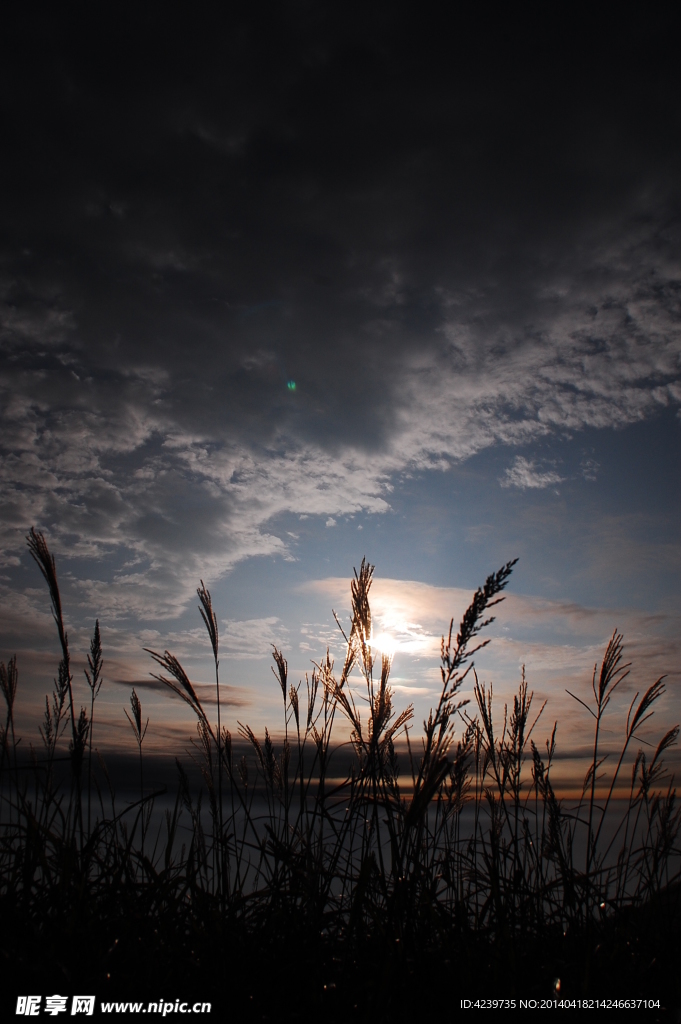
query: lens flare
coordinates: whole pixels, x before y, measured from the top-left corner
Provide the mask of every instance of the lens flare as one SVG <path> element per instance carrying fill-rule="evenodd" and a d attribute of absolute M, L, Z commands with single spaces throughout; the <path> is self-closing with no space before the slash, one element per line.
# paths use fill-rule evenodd
<path fill-rule="evenodd" d="M 287 388 L 291 391 L 295 391 L 296 389 L 296 385 L 295 381 L 291 380 L 290 379 L 287 383 Z"/>

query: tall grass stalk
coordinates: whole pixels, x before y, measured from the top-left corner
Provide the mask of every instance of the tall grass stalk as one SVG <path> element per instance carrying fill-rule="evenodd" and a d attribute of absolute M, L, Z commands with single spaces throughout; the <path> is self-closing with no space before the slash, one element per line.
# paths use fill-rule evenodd
<path fill-rule="evenodd" d="M 91 829 L 92 765 L 92 746 L 94 723 L 94 705 L 103 681 L 103 660 L 99 621 L 96 621 L 89 653 L 87 657 L 88 667 L 84 672 L 90 692 L 91 699 L 90 712 L 90 720 L 88 742 L 88 804 L 87 831 L 89 836 Z"/>

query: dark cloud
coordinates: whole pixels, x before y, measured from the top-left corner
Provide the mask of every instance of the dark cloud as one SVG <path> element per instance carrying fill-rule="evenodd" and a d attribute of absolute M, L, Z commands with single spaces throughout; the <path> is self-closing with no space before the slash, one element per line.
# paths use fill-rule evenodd
<path fill-rule="evenodd" d="M 670 22 L 648 14 L 644 24 L 548 21 L 535 12 L 502 20 L 461 18 L 453 30 L 427 13 L 292 3 L 182 19 L 164 7 L 79 9 L 77 16 L 35 8 L 16 12 L 5 38 L 2 74 L 6 121 L 0 292 L 2 298 L 3 544 L 11 561 L 30 521 L 50 527 L 77 554 L 132 550 L 138 567 L 119 573 L 117 605 L 174 615 L 210 559 L 214 575 L 251 554 L 287 554 L 287 544 L 267 526 L 280 511 L 324 514 L 386 510 L 391 478 L 403 468 L 442 466 L 496 443 L 521 444 L 551 432 L 623 425 L 680 401 L 678 72 Z M 525 456 L 509 470 L 508 481 L 531 487 L 544 477 Z"/>
<path fill-rule="evenodd" d="M 158 679 L 151 677 L 130 680 L 114 678 L 110 680 L 112 684 L 142 692 L 146 690 L 162 693 L 164 697 L 174 700 L 181 700 L 168 686 Z M 233 687 L 223 684 L 220 690 L 220 698 L 221 706 L 230 707 L 246 707 L 252 703 L 238 687 Z M 195 691 L 201 702 L 202 706 L 217 706 L 217 698 L 214 684 L 202 684 L 194 683 Z"/>

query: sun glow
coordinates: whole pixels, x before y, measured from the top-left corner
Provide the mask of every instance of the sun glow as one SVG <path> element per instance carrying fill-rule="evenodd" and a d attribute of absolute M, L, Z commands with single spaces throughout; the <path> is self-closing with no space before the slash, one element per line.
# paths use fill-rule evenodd
<path fill-rule="evenodd" d="M 370 644 L 371 648 L 377 650 L 391 658 L 399 647 L 399 643 L 395 637 L 385 631 L 371 637 Z"/>

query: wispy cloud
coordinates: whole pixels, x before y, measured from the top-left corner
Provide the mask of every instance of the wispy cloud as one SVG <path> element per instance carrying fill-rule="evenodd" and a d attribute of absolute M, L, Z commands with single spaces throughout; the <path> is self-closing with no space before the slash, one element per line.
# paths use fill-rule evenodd
<path fill-rule="evenodd" d="M 553 470 L 542 470 L 537 467 L 536 463 L 521 456 L 516 456 L 512 466 L 508 467 L 500 481 L 502 487 L 516 487 L 522 489 L 530 488 L 535 489 L 541 489 L 564 482 L 565 478 Z"/>

